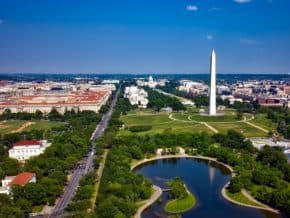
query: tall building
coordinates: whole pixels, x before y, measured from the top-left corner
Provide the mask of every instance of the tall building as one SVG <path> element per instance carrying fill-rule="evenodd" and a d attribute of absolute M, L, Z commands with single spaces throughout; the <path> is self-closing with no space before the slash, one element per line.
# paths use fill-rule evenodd
<path fill-rule="evenodd" d="M 211 78 L 210 85 L 210 97 L 209 114 L 211 116 L 215 116 L 216 114 L 216 56 L 214 51 L 213 49 L 211 56 L 210 74 Z"/>

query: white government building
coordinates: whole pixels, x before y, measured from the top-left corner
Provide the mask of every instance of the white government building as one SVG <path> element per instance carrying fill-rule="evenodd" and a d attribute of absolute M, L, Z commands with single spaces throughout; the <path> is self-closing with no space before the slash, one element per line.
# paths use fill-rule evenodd
<path fill-rule="evenodd" d="M 148 93 L 143 89 L 139 88 L 136 86 L 130 86 L 125 88 L 124 97 L 129 99 L 131 105 L 138 105 L 139 108 L 147 108 L 147 104 L 149 103 L 148 97 Z"/>
<path fill-rule="evenodd" d="M 41 154 L 45 151 L 45 149 L 51 145 L 51 143 L 49 143 L 45 140 L 22 140 L 24 141 L 19 141 L 15 143 L 11 149 L 9 149 L 9 157 L 12 158 L 16 159 L 21 162 L 23 162 L 31 157 L 40 155 Z"/>

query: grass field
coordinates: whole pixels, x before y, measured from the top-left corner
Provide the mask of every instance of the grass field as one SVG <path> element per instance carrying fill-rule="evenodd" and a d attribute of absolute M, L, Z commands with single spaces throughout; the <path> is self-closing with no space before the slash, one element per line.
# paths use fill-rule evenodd
<path fill-rule="evenodd" d="M 249 137 L 266 137 L 267 135 L 268 134 L 254 127 L 242 122 L 237 122 L 239 123 L 210 123 L 210 125 L 214 127 L 216 129 L 221 133 L 225 133 L 229 130 L 232 129 L 237 131 L 243 134 L 244 136 Z"/>
<path fill-rule="evenodd" d="M 255 206 L 259 206 L 261 207 L 262 205 L 256 203 L 250 200 L 246 197 L 240 192 L 236 193 L 230 193 L 227 189 L 226 191 L 226 195 L 230 198 L 238 202 L 248 205 Z"/>
<path fill-rule="evenodd" d="M 58 127 L 64 125 L 62 122 L 56 122 L 43 120 L 37 121 L 30 121 L 14 120 L 10 120 L 8 121 L 4 121 L 0 122 L 0 134 L 4 134 L 16 132 L 35 130 L 42 129 L 50 129 L 53 127 Z"/>
<path fill-rule="evenodd" d="M 173 200 L 168 201 L 166 204 L 164 208 L 165 211 L 171 213 L 180 213 L 185 212 L 189 210 L 196 204 L 196 200 L 194 196 L 190 193 L 189 193 L 187 197 L 183 199 Z"/>
<path fill-rule="evenodd" d="M 121 119 L 125 124 L 126 127 L 134 126 L 139 125 L 151 125 L 152 129 L 148 131 L 137 133 L 140 134 L 152 134 L 161 133 L 165 131 L 172 131 L 177 133 L 186 132 L 197 132 L 208 131 L 208 128 L 201 124 L 190 122 L 185 123 L 181 121 L 175 121 L 170 119 L 168 113 L 157 113 L 151 114 L 146 112 L 146 113 L 142 112 L 142 114 L 138 113 L 134 114 L 129 114 L 121 117 Z M 130 134 L 130 132 L 125 130 L 121 130 L 123 131 L 119 131 L 119 134 Z"/>
<path fill-rule="evenodd" d="M 10 121 L 4 121 L 0 122 L 0 134 L 6 134 L 10 132 L 14 131 L 22 126 L 26 121 L 12 120 Z"/>
<path fill-rule="evenodd" d="M 267 119 L 265 114 L 256 114 L 254 119 L 251 121 L 249 122 L 257 125 L 258 125 L 263 128 L 269 131 L 277 132 L 276 131 L 276 126 L 275 124 L 270 121 L 272 120 Z"/>
<path fill-rule="evenodd" d="M 198 113 L 190 112 L 181 113 L 177 112 L 172 113 L 171 115 L 167 113 L 160 113 L 150 110 L 144 110 L 140 111 L 136 110 L 129 113 L 127 115 L 121 116 L 121 119 L 124 123 L 126 127 L 142 125 L 151 125 L 152 129 L 148 131 L 137 133 L 140 134 L 150 134 L 161 133 L 165 131 L 172 131 L 177 133 L 188 132 L 194 133 L 199 133 L 205 131 L 209 133 L 209 134 L 213 134 L 213 131 L 202 123 L 205 122 L 216 130 L 221 133 L 225 133 L 231 129 L 235 130 L 241 133 L 247 137 L 266 137 L 267 133 L 259 129 L 244 122 L 240 122 L 243 120 L 237 120 L 236 116 L 234 111 L 227 111 L 226 115 L 213 117 L 199 115 Z M 266 119 L 265 115 L 261 114 L 255 115 L 255 119 L 251 114 L 244 114 L 244 117 L 250 122 L 263 128 L 267 130 L 274 130 L 275 126 L 270 122 L 272 121 Z M 118 133 L 121 134 L 130 134 L 130 132 L 126 130 L 123 130 Z"/>
<path fill-rule="evenodd" d="M 38 121 L 36 122 L 25 129 L 26 130 L 42 129 L 46 129 L 44 130 L 50 129 L 54 127 L 60 127 L 64 125 L 64 123 L 63 122 L 47 121 Z"/>

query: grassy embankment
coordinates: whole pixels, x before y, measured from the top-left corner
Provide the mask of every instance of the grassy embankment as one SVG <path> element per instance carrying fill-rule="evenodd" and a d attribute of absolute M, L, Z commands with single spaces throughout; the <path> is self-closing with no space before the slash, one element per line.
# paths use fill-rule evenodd
<path fill-rule="evenodd" d="M 252 201 L 245 196 L 240 192 L 236 193 L 230 193 L 227 189 L 226 191 L 226 195 L 233 200 L 239 202 L 243 204 L 254 206 L 263 207 L 263 205 L 257 203 Z"/>
<path fill-rule="evenodd" d="M 194 207 L 194 206 L 196 203 L 196 199 L 192 193 L 188 192 L 188 196 L 182 199 L 174 199 L 167 202 L 164 208 L 166 212 L 173 213 L 182 213 L 187 211 Z"/>

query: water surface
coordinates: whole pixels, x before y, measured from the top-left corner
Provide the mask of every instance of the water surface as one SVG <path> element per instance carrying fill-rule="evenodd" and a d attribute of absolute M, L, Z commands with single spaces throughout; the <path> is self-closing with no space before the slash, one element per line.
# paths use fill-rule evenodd
<path fill-rule="evenodd" d="M 171 179 L 177 176 L 181 178 L 188 188 L 195 196 L 197 199 L 197 203 L 195 207 L 189 211 L 182 214 L 182 218 L 190 218 L 194 217 L 201 218 L 207 218 L 211 217 L 218 218 L 276 218 L 281 217 L 275 213 L 267 212 L 262 210 L 240 206 L 227 201 L 221 194 L 222 187 L 230 180 L 231 176 L 230 171 L 223 166 L 212 161 L 202 160 L 187 158 L 179 158 L 177 159 L 163 159 L 150 162 L 136 168 L 135 172 L 143 175 L 147 178 L 150 178 L 154 184 L 162 188 L 166 188 L 166 182 Z M 142 213 L 142 218 L 166 217 L 171 214 L 165 212 L 163 208 L 169 197 L 167 193 L 162 193 L 162 203 L 155 202 L 153 205 Z"/>

